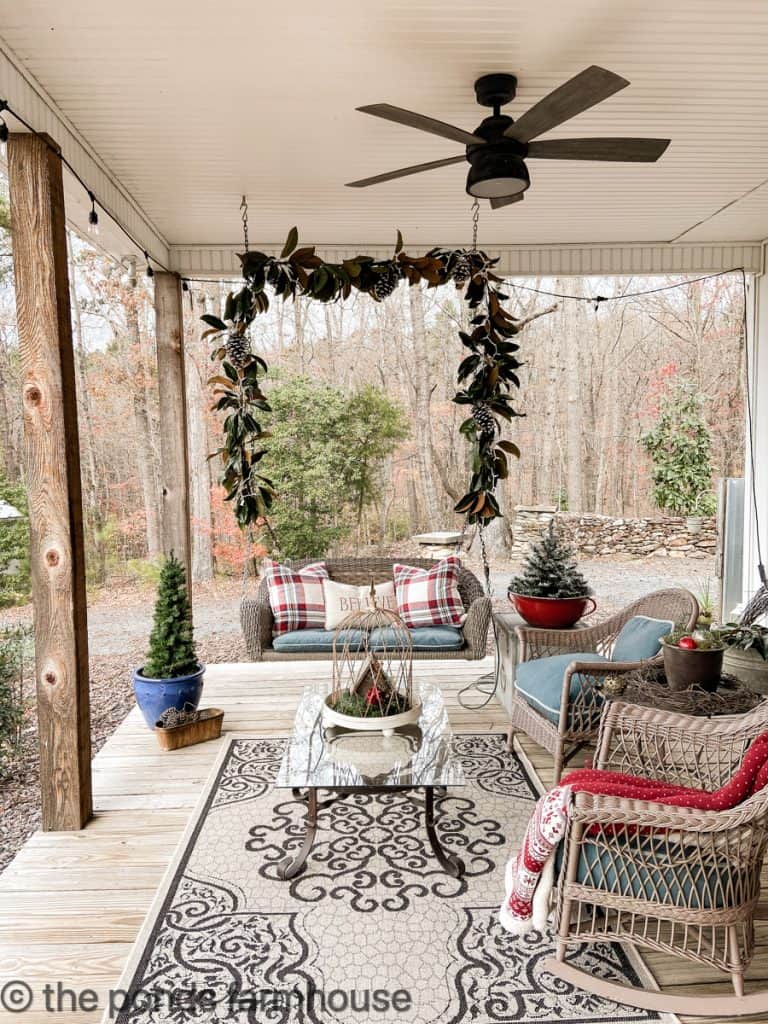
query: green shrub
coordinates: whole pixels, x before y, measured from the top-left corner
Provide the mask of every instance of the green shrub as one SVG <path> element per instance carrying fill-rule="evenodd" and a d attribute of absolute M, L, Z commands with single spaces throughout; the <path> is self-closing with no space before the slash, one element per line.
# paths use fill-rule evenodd
<path fill-rule="evenodd" d="M 30 649 L 31 630 L 24 626 L 0 632 L 0 777 L 7 772 L 8 761 L 16 755 L 20 746 L 25 707 L 23 689 L 25 665 Z"/>
<path fill-rule="evenodd" d="M 680 516 L 702 516 L 715 514 L 716 501 L 712 488 L 711 439 L 702 410 L 703 398 L 689 382 L 680 382 L 662 399 L 657 424 L 641 438 L 641 443 L 652 460 L 652 476 L 655 502 L 659 509 Z"/>
<path fill-rule="evenodd" d="M 363 511 L 376 499 L 383 460 L 408 433 L 404 413 L 385 393 L 367 385 L 350 395 L 337 388 L 301 377 L 277 379 L 268 392 L 271 411 L 268 421 L 270 474 L 277 494 L 269 516 L 283 558 L 321 557 L 360 521 Z"/>
<path fill-rule="evenodd" d="M 24 519 L 13 521 L 0 521 L 0 607 L 26 603 L 30 597 L 29 526 L 26 516 L 27 510 L 27 501 L 25 488 L 20 484 L 12 483 L 0 472 L 0 498 L 10 503 L 24 515 Z"/>

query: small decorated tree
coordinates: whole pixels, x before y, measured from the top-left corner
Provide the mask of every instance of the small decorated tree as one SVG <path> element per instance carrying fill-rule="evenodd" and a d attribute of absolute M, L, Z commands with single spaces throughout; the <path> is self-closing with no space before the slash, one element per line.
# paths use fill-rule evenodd
<path fill-rule="evenodd" d="M 160 578 L 148 654 L 142 672 L 143 676 L 154 679 L 170 679 L 195 673 L 199 667 L 194 641 L 191 606 L 187 589 L 185 569 L 172 552 L 162 567 Z"/>
<path fill-rule="evenodd" d="M 589 596 L 591 591 L 586 579 L 577 568 L 573 550 L 557 531 L 553 518 L 540 541 L 533 545 L 525 561 L 522 572 L 510 580 L 509 593 L 524 596 L 563 599 Z"/>

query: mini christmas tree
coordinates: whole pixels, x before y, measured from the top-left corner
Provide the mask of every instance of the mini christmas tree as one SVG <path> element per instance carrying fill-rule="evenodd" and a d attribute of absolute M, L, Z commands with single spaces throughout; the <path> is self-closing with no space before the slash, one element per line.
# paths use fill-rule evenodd
<path fill-rule="evenodd" d="M 199 667 L 193 636 L 192 612 L 187 589 L 185 569 L 172 552 L 161 571 L 147 658 L 142 670 L 142 676 L 153 679 L 170 679 L 194 673 Z"/>
<path fill-rule="evenodd" d="M 559 534 L 552 518 L 546 531 L 539 542 L 533 545 L 525 561 L 522 572 L 510 580 L 509 592 L 523 596 L 553 598 L 587 597 L 592 591 L 583 575 L 577 570 L 573 549 Z"/>

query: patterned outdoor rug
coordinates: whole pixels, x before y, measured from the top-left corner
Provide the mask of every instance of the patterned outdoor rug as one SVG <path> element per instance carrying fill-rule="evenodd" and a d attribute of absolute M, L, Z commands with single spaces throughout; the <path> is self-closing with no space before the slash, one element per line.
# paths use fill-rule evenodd
<path fill-rule="evenodd" d="M 549 934 L 517 939 L 505 932 L 497 921 L 506 858 L 519 843 L 538 790 L 536 781 L 498 735 L 458 735 L 455 739 L 469 785 L 450 791 L 439 803 L 438 829 L 447 847 L 459 853 L 467 865 L 464 877 L 456 881 L 439 868 L 425 834 L 423 812 L 402 793 L 345 797 L 321 813 L 318 836 L 303 873 L 289 881 L 278 880 L 276 868 L 286 849 L 300 846 L 305 805 L 295 802 L 290 791 L 273 789 L 285 741 L 233 737 L 224 751 L 138 940 L 121 986 L 129 992 L 116 1019 L 124 1024 L 226 1020 L 235 1022 L 289 1024 L 392 1024 L 397 1021 L 419 1024 L 648 1021 L 675 1020 L 610 1003 L 564 984 L 542 970 L 541 963 L 554 949 Z M 580 965 L 612 981 L 648 982 L 647 972 L 618 945 L 597 944 L 580 953 Z"/>

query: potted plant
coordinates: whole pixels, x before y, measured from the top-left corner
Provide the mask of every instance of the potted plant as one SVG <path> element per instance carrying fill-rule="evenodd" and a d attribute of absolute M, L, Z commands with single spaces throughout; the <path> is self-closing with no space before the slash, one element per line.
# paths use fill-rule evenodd
<path fill-rule="evenodd" d="M 714 601 L 712 591 L 711 579 L 708 577 L 700 582 L 696 595 L 699 606 L 699 615 L 696 626 L 705 629 L 710 629 L 712 625 L 714 614 Z"/>
<path fill-rule="evenodd" d="M 171 707 L 180 711 L 196 709 L 202 694 L 205 666 L 199 663 L 195 650 L 191 609 L 187 588 L 185 569 L 172 553 L 163 566 L 161 571 L 147 658 L 142 667 L 134 669 L 133 682 L 137 703 L 149 728 L 154 729 L 162 714 Z"/>
<path fill-rule="evenodd" d="M 716 689 L 721 679 L 725 646 L 715 631 L 697 629 L 693 634 L 681 628 L 669 634 L 662 639 L 664 670 L 670 690 L 677 691 L 692 688 L 695 684 L 712 693 Z"/>
<path fill-rule="evenodd" d="M 733 676 L 750 688 L 762 694 L 768 694 L 768 628 L 757 624 L 745 625 L 737 623 L 727 623 L 716 631 L 725 646 L 723 668 L 726 673 Z"/>
<path fill-rule="evenodd" d="M 541 540 L 533 545 L 525 561 L 522 572 L 510 580 L 507 596 L 518 612 L 530 625 L 546 628 L 567 628 L 574 625 L 579 619 L 595 610 L 596 604 L 591 595 L 591 590 L 585 578 L 577 569 L 572 548 L 559 534 L 552 518 Z"/>

